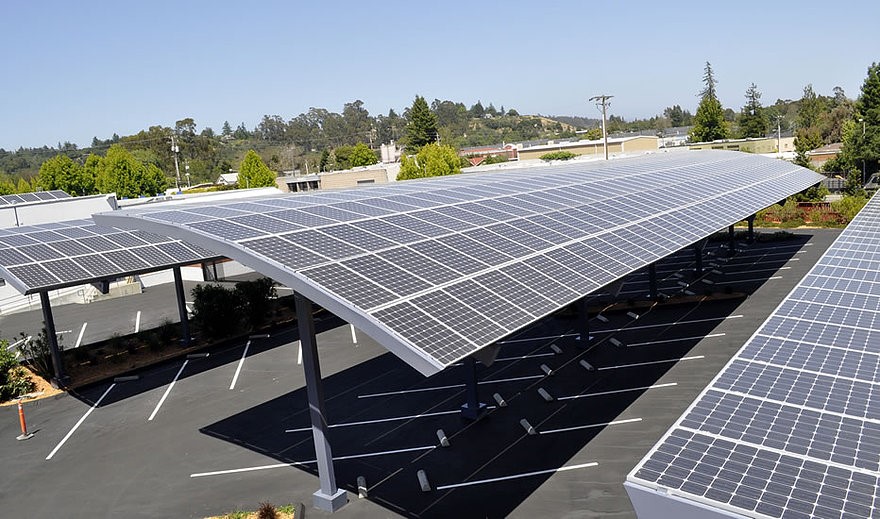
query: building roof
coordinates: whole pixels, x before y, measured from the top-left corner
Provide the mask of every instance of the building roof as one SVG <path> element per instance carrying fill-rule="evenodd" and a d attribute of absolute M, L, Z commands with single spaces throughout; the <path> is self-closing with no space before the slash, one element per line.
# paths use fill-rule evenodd
<path fill-rule="evenodd" d="M 656 155 L 606 163 L 577 163 L 546 168 L 538 178 L 528 169 L 393 183 L 372 187 L 163 210 L 155 209 L 107 212 L 94 217 L 99 223 L 175 236 L 242 263 L 286 285 L 361 329 L 425 375 L 435 373 L 615 280 L 813 184 L 822 178 L 806 169 L 784 162 L 729 151 Z"/>
<path fill-rule="evenodd" d="M 604 144 L 604 139 L 599 139 L 595 140 L 551 141 L 544 144 L 528 146 L 518 149 L 521 151 L 552 150 L 563 148 L 598 145 L 600 146 Z M 659 140 L 656 136 L 638 135 L 634 136 L 611 138 L 608 139 L 608 144 L 624 143 L 630 141 L 640 139 L 650 139 Z"/>

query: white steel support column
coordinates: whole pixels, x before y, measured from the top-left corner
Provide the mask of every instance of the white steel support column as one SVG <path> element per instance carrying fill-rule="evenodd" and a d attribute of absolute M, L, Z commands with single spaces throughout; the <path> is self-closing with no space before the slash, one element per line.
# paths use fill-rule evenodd
<path fill-rule="evenodd" d="M 311 423 L 320 483 L 320 489 L 313 494 L 313 504 L 316 508 L 329 512 L 334 512 L 346 504 L 348 500 L 346 491 L 338 488 L 335 477 L 331 447 L 329 440 L 322 381 L 318 356 L 311 301 L 298 293 L 294 293 L 295 303 L 302 356 L 302 363 L 305 376 Z"/>

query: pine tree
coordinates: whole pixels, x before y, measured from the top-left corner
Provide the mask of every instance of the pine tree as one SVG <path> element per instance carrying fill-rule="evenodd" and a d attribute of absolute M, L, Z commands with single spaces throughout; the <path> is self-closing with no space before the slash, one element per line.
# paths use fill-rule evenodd
<path fill-rule="evenodd" d="M 274 186 L 276 175 L 272 172 L 255 151 L 251 149 L 247 153 L 240 165 L 238 179 L 237 183 L 239 188 L 249 188 Z"/>
<path fill-rule="evenodd" d="M 739 133 L 741 138 L 761 138 L 766 136 L 769 123 L 768 118 L 760 101 L 761 95 L 756 86 L 753 82 L 746 92 L 745 96 L 747 100 L 746 105 L 742 108 L 739 120 Z"/>
<path fill-rule="evenodd" d="M 724 119 L 724 110 L 716 95 L 716 81 L 710 64 L 707 60 L 703 79 L 705 86 L 701 93 L 701 100 L 694 118 L 694 126 L 689 137 L 692 142 L 708 142 L 721 139 L 726 139 L 730 137 L 729 128 Z"/>
<path fill-rule="evenodd" d="M 407 150 L 411 153 L 415 153 L 425 145 L 436 141 L 438 136 L 437 121 L 435 114 L 431 111 L 425 99 L 421 96 L 417 95 L 407 115 L 408 123 L 406 127 L 406 142 Z"/>

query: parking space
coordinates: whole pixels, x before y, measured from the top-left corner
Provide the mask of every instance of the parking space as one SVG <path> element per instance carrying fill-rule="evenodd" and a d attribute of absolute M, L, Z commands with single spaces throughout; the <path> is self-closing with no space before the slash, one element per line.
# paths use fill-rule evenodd
<path fill-rule="evenodd" d="M 337 515 L 444 517 L 462 512 L 490 516 L 634 516 L 622 485 L 625 475 L 836 237 L 835 231 L 806 231 L 790 242 L 740 244 L 741 251 L 727 261 L 723 244 L 709 244 L 702 276 L 693 275 L 693 251 L 682 252 L 657 265 L 662 289 L 667 294 L 705 293 L 707 287 L 731 297 L 647 306 L 619 305 L 592 318 L 590 344 L 577 340 L 577 316 L 558 314 L 506 340 L 494 364 L 479 368 L 480 397 L 488 406 L 485 417 L 473 423 L 460 418 L 459 407 L 464 402 L 463 367 L 454 367 L 427 379 L 346 324 L 330 318 L 319 324 L 318 340 L 338 483 L 356 493 L 358 477 L 365 477 L 369 499 L 355 499 Z M 71 518 L 124 513 L 130 516 L 204 516 L 241 507 L 252 508 L 260 501 L 309 503 L 316 487 L 314 455 L 296 333 L 292 330 L 230 344 L 203 357 L 181 359 L 143 371 L 137 381 L 98 384 L 77 395 L 28 405 L 28 420 L 37 435 L 27 442 L 0 441 L 0 451 L 12 470 L 0 472 L 0 489 L 37 479 L 58 489 L 39 503 L 22 503 L 0 493 L 0 503 L 23 515 L 43 515 L 63 507 Z M 629 299 L 623 291 L 645 292 L 648 280 L 638 272 L 623 283 L 619 302 Z M 3 411 L 0 435 L 13 439 L 17 425 L 9 411 Z M 79 505 L 87 488 L 102 488 L 87 505 Z M 423 470 L 431 490 L 422 491 L 418 472 Z M 608 296 L 593 298 L 594 308 L 609 304 Z"/>

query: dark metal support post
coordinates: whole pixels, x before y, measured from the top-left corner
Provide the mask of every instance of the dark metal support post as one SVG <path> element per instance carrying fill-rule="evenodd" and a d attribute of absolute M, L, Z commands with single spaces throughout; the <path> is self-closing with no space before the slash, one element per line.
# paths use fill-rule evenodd
<path fill-rule="evenodd" d="M 578 301 L 578 320 L 579 334 L 576 340 L 580 341 L 580 347 L 586 347 L 589 343 L 590 337 L 588 305 L 586 296 Z"/>
<path fill-rule="evenodd" d="M 479 418 L 486 409 L 486 404 L 479 401 L 479 396 L 476 360 L 473 356 L 469 356 L 464 359 L 463 366 L 465 371 L 466 403 L 461 406 L 461 413 L 464 418 L 471 420 L 475 420 Z"/>
<path fill-rule="evenodd" d="M 296 292 L 294 295 L 303 365 L 306 383 L 314 445 L 316 454 L 320 484 L 320 489 L 313 494 L 313 504 L 316 508 L 333 513 L 347 503 L 348 499 L 346 491 L 338 488 L 335 477 L 331 447 L 328 438 L 328 431 L 323 390 L 312 309 L 312 301 Z"/>
<path fill-rule="evenodd" d="M 733 225 L 728 226 L 728 256 L 733 256 L 735 252 L 735 230 Z"/>
<path fill-rule="evenodd" d="M 755 238 L 754 235 L 754 222 L 756 217 L 755 213 L 747 218 L 748 230 L 748 239 L 749 243 L 753 243 Z"/>
<path fill-rule="evenodd" d="M 658 285 L 656 267 L 656 263 L 652 263 L 648 265 L 649 289 L 649 295 L 650 299 L 654 300 L 658 299 Z"/>
<path fill-rule="evenodd" d="M 55 376 L 53 380 L 59 387 L 63 387 L 69 384 L 69 378 L 65 372 L 58 344 L 56 330 L 54 320 L 47 291 L 41 291 L 40 296 L 46 334 L 49 345 L 51 359 Z"/>
<path fill-rule="evenodd" d="M 184 290 L 180 267 L 174 267 L 173 270 L 175 285 L 175 291 L 177 299 L 181 328 L 181 342 L 184 347 L 190 346 L 191 339 L 188 324 L 188 314 L 185 301 Z"/>

